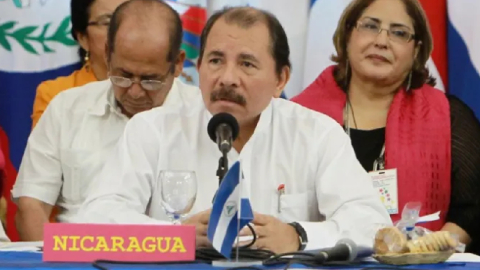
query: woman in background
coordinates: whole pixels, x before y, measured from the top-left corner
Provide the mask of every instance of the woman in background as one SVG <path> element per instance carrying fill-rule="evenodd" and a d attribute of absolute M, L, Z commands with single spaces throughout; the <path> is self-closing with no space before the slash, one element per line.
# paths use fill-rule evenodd
<path fill-rule="evenodd" d="M 108 28 L 111 15 L 118 5 L 128 0 L 71 0 L 71 10 L 72 36 L 80 43 L 79 54 L 83 67 L 66 77 L 59 77 L 53 80 L 45 81 L 38 86 L 33 106 L 32 125 L 33 129 L 51 100 L 59 93 L 63 91 L 74 87 L 81 86 L 90 82 L 107 79 L 107 69 L 105 61 L 105 46 Z"/>
<path fill-rule="evenodd" d="M 331 58 L 338 64 L 328 68 L 303 92 L 293 99 L 297 103 L 330 116 L 343 125 L 350 136 L 358 159 L 367 171 L 396 169 L 396 184 L 398 188 L 398 214 L 391 215 L 393 221 L 399 220 L 405 203 L 416 201 L 422 203 L 421 215 L 431 214 L 441 210 L 440 220 L 421 225 L 433 230 L 446 230 L 458 235 L 462 243 L 478 245 L 480 234 L 478 227 L 480 219 L 480 125 L 472 111 L 461 101 L 434 88 L 435 82 L 425 67 L 433 48 L 433 41 L 425 14 L 418 0 L 354 0 L 343 13 L 334 36 L 334 43 L 337 55 Z"/>

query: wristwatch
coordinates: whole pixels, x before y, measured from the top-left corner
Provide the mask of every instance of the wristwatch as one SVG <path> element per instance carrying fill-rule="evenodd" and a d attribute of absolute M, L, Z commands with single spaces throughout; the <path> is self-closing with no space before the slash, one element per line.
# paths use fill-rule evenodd
<path fill-rule="evenodd" d="M 308 243 L 308 238 L 306 232 L 302 226 L 298 223 L 297 222 L 293 222 L 291 223 L 287 223 L 296 229 L 295 230 L 299 237 L 299 246 L 298 251 L 303 251 Z"/>

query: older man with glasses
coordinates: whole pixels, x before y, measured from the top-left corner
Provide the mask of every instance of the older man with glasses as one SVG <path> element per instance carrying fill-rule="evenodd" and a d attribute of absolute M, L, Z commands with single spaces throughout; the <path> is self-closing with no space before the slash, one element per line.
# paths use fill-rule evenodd
<path fill-rule="evenodd" d="M 128 120 L 136 114 L 154 107 L 172 104 L 181 105 L 201 93 L 198 88 L 184 84 L 176 78 L 181 74 L 185 53 L 180 49 L 182 37 L 182 25 L 178 14 L 169 6 L 161 1 L 145 0 L 131 0 L 119 6 L 111 19 L 106 46 L 106 51 L 109 80 L 94 82 L 62 92 L 53 99 L 30 136 L 16 183 L 12 191 L 13 198 L 18 205 L 17 225 L 22 241 L 43 240 L 43 224 L 47 222 L 53 208 L 56 204 L 61 211 L 57 217 L 57 222 L 70 222 L 85 199 L 91 181 L 97 175 L 123 131 Z M 146 5 L 151 12 L 144 16 L 138 16 L 130 6 Z"/>

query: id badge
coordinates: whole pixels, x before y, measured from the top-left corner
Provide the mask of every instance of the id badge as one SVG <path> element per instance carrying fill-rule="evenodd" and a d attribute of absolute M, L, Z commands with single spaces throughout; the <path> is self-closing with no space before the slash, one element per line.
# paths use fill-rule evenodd
<path fill-rule="evenodd" d="M 370 177 L 371 177 L 374 189 L 377 191 L 381 201 L 386 208 L 389 214 L 398 214 L 398 197 L 397 174 L 397 169 L 389 169 L 387 170 L 382 170 L 369 172 Z"/>

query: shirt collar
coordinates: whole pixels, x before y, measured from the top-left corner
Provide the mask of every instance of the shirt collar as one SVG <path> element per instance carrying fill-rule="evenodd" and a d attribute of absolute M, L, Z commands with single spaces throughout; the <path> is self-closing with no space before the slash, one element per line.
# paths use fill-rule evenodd
<path fill-rule="evenodd" d="M 90 114 L 98 116 L 103 116 L 110 110 L 119 110 L 119 108 L 114 97 L 113 88 L 111 83 L 108 79 L 108 83 L 105 87 L 106 89 L 94 103 L 90 106 L 89 111 Z"/>

